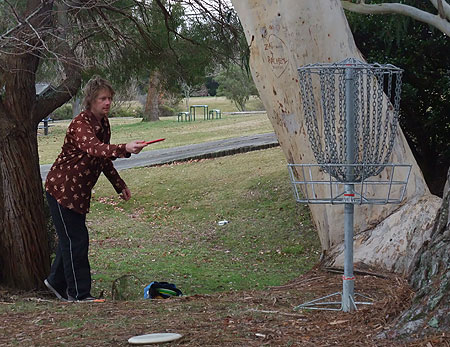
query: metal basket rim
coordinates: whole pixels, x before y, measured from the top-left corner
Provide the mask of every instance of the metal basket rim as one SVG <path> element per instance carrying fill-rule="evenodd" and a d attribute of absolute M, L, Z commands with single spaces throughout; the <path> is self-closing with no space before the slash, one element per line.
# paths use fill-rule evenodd
<path fill-rule="evenodd" d="M 386 164 L 340 164 L 346 166 L 380 165 L 394 169 L 397 168 L 404 168 L 407 170 L 401 174 L 402 178 L 398 179 L 394 179 L 393 175 L 389 178 L 384 179 L 380 178 L 376 179 L 372 179 L 368 177 L 361 181 L 343 182 L 332 177 L 330 173 L 325 173 L 326 177 L 315 179 L 312 177 L 307 177 L 303 171 L 303 179 L 299 178 L 294 178 L 294 168 L 299 167 L 308 169 L 311 176 L 311 168 L 324 166 L 320 164 L 294 164 L 288 163 L 288 169 L 291 183 L 293 187 L 296 201 L 301 203 L 316 204 L 343 204 L 348 203 L 361 205 L 370 204 L 374 204 L 378 205 L 385 204 L 400 204 L 404 198 L 411 171 L 412 164 L 396 164 L 392 163 Z M 384 197 L 370 197 L 364 195 L 364 187 L 374 187 L 384 186 L 389 188 Z M 308 189 L 309 186 L 314 194 L 315 188 L 320 186 L 329 186 L 328 193 L 320 197 L 312 197 L 308 195 L 301 197 L 304 193 L 303 188 Z M 343 191 L 338 194 L 338 186 L 345 186 L 350 184 L 360 188 L 354 190 L 354 193 L 360 197 L 350 198 L 343 197 Z M 401 190 L 400 195 L 396 197 L 391 195 L 391 191 L 393 187 L 397 187 Z M 331 166 L 337 164 L 327 164 Z"/>
<path fill-rule="evenodd" d="M 341 61 L 336 62 L 332 63 L 319 63 L 307 64 L 298 68 L 298 72 L 304 71 L 308 71 L 312 73 L 319 73 L 323 70 L 328 70 L 345 69 L 350 67 L 354 69 L 383 71 L 390 72 L 394 71 L 399 73 L 404 70 L 391 64 L 370 63 L 364 62 L 354 58 L 348 58 Z"/>

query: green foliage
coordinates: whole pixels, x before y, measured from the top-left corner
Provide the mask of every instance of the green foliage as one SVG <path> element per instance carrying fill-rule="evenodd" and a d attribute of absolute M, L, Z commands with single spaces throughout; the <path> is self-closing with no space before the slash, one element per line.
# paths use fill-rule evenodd
<path fill-rule="evenodd" d="M 92 31 L 87 40 L 82 40 L 83 54 L 88 57 L 82 72 L 83 85 L 96 73 L 110 80 L 117 89 L 126 88 L 132 79 L 138 79 L 143 92 L 147 92 L 148 79 L 152 71 L 156 70 L 160 71 L 162 87 L 165 91 L 180 92 L 182 81 L 193 87 L 203 84 L 206 75 L 211 74 L 217 66 L 238 58 L 243 52 L 248 50 L 242 28 L 234 10 L 222 14 L 222 19 L 218 13 L 215 18 L 200 5 L 194 3 L 184 7 L 181 3 L 164 0 L 160 1 L 142 2 L 128 0 L 126 1 L 116 1 L 109 7 L 114 10 L 102 9 L 102 18 L 98 24 L 105 20 L 106 24 Z M 70 8 L 67 12 L 70 30 L 67 35 L 75 41 L 85 30 L 82 24 L 91 25 L 91 21 L 96 18 L 97 8 L 79 8 L 81 9 Z M 51 80 L 58 71 L 58 63 L 49 55 L 43 57 L 38 76 L 42 80 Z M 197 12 L 197 16 L 191 16 L 185 12 Z M 199 7 L 195 11 L 188 6 Z M 133 21 L 128 19 L 133 16 Z"/>
<path fill-rule="evenodd" d="M 110 118 L 119 117 L 142 117 L 142 107 L 131 106 L 126 104 L 121 105 L 113 108 L 109 116 Z M 51 117 L 55 120 L 69 120 L 73 118 L 72 107 L 71 103 L 67 103 L 52 112 Z"/>
<path fill-rule="evenodd" d="M 113 108 L 115 109 L 111 111 L 110 117 L 129 117 L 138 118 L 142 117 L 143 112 L 143 108 L 141 106 L 137 107 L 133 107 L 126 105 L 122 105 L 121 107 Z"/>
<path fill-rule="evenodd" d="M 205 85 L 208 91 L 208 95 L 211 96 L 216 96 L 217 90 L 217 89 L 219 85 L 212 77 L 207 77 L 206 80 Z"/>
<path fill-rule="evenodd" d="M 237 65 L 230 65 L 217 76 L 215 78 L 219 85 L 217 89 L 217 96 L 223 95 L 234 102 L 239 111 L 245 111 L 245 106 L 251 95 L 257 94 L 256 87 L 250 75 Z"/>
<path fill-rule="evenodd" d="M 58 108 L 53 111 L 51 115 L 52 119 L 57 120 L 66 120 L 71 119 L 73 118 L 72 109 L 72 105 L 68 103 L 69 104 L 65 104 Z"/>
<path fill-rule="evenodd" d="M 82 86 L 96 73 L 110 80 L 117 89 L 127 86 L 132 79 L 138 79 L 142 84 L 142 89 L 146 91 L 148 77 L 153 70 L 160 70 L 164 89 L 180 92 L 180 80 L 192 87 L 204 83 L 205 76 L 213 72 L 216 67 L 232 60 L 239 60 L 240 56 L 248 57 L 248 50 L 243 31 L 235 11 L 229 8 L 227 4 L 221 4 L 221 13 L 208 12 L 208 8 L 197 2 L 186 3 L 164 0 L 156 1 L 119 0 L 105 6 L 102 1 L 84 6 L 73 2 L 59 2 L 48 10 L 54 22 L 37 34 L 45 39 L 45 48 L 39 52 L 38 69 L 36 75 L 37 81 L 46 81 L 56 86 L 61 82 L 61 62 L 65 59 L 55 59 L 61 52 L 55 53 L 60 45 L 59 40 L 64 38 L 70 46 L 69 50 L 76 55 L 69 60 L 74 59 L 82 68 Z M 18 25 L 16 17 L 21 15 L 28 3 L 27 1 L 12 0 L 7 3 L 0 2 L 0 32 L 4 32 Z M 3 48 L 12 49 L 13 45 L 7 42 L 10 36 L 2 38 Z M 12 43 L 21 39 L 12 37 Z"/>
<path fill-rule="evenodd" d="M 441 196 L 450 159 L 450 148 L 447 143 L 450 136 L 450 40 L 443 34 L 427 25 L 403 16 L 373 15 L 369 16 L 347 13 L 348 20 L 358 47 L 369 62 L 390 63 L 404 69 L 400 122 L 408 142 L 432 192 Z M 419 7 L 424 6 L 423 2 L 416 0 L 411 0 L 406 3 Z"/>
<path fill-rule="evenodd" d="M 165 104 L 159 106 L 160 116 L 161 117 L 166 117 L 175 116 L 177 113 L 177 111 L 173 108 L 167 105 L 163 105 Z"/>

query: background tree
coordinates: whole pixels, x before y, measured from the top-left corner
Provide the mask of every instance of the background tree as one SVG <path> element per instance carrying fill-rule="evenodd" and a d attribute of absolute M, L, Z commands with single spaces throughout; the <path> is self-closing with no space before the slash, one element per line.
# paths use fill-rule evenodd
<path fill-rule="evenodd" d="M 257 95 L 258 93 L 252 78 L 248 71 L 245 70 L 236 64 L 233 64 L 222 70 L 214 79 L 219 83 L 217 90 L 217 96 L 224 96 L 234 102 L 235 105 L 239 111 L 245 111 L 245 106 L 251 95 Z"/>
<path fill-rule="evenodd" d="M 373 15 L 365 16 L 346 12 L 356 44 L 366 59 L 371 62 L 390 63 L 404 69 L 400 123 L 410 146 L 432 193 L 442 196 L 447 171 L 450 160 L 450 148 L 447 143 L 450 136 L 450 111 L 450 40 L 446 35 L 424 23 L 404 16 L 379 16 Z M 430 11 L 434 9 L 433 5 L 424 6 L 423 1 L 409 0 L 408 4 L 421 6 Z"/>
<path fill-rule="evenodd" d="M 143 121 L 158 121 L 160 116 L 161 91 L 160 74 L 158 70 L 154 70 L 151 74 L 149 80 L 149 84 L 147 94 L 146 101 L 143 114 Z"/>
<path fill-rule="evenodd" d="M 169 27 L 170 32 L 176 31 L 180 33 L 170 45 L 169 68 L 165 68 L 164 81 L 164 88 L 173 92 L 182 92 L 185 98 L 187 111 L 189 111 L 189 98 L 193 92 L 204 86 L 207 81 L 205 76 L 211 76 L 222 66 L 227 66 L 231 63 L 246 61 L 248 54 L 248 49 L 239 19 L 234 11 L 221 3 L 212 1 L 207 3 L 200 1 L 185 1 L 184 6 L 196 4 L 184 12 L 183 23 L 177 28 Z M 183 40 L 179 38 L 190 38 Z"/>
<path fill-rule="evenodd" d="M 160 48 L 158 58 L 148 67 L 150 75 L 148 102 L 152 101 L 152 106 L 159 98 L 150 94 L 156 93 L 160 96 L 166 92 L 172 93 L 176 92 L 184 94 L 188 109 L 189 97 L 191 93 L 205 84 L 205 77 L 211 74 L 216 70 L 217 66 L 226 65 L 231 61 L 241 59 L 241 55 L 248 51 L 239 21 L 234 11 L 220 1 L 213 1 L 206 4 L 200 1 L 169 1 L 157 0 L 150 5 L 151 10 L 144 13 L 146 32 L 153 32 L 154 38 Z M 158 73 L 156 80 L 153 73 L 156 69 Z M 153 119 L 144 114 L 144 120 Z M 159 82 L 159 88 L 155 88 L 155 81 Z M 153 107 L 153 112 L 157 112 L 157 107 Z M 148 103 L 145 109 L 151 109 Z"/>
<path fill-rule="evenodd" d="M 176 33 L 180 31 L 184 25 L 184 9 L 180 3 L 173 4 L 169 1 L 154 1 L 150 3 L 148 11 L 142 11 L 141 15 L 146 32 L 152 36 L 152 41 L 156 43 L 158 47 L 158 58 L 153 60 L 151 64 L 144 64 L 144 70 L 149 76 L 146 103 L 144 108 L 143 121 L 158 121 L 160 114 L 160 104 L 162 99 L 163 85 L 167 85 L 166 71 L 171 65 L 170 61 L 173 61 L 173 46 L 176 40 Z"/>

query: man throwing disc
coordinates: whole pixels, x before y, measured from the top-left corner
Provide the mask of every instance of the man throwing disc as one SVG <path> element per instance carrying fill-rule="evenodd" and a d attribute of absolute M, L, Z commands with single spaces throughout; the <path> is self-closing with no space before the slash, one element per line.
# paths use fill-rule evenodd
<path fill-rule="evenodd" d="M 113 96 L 115 92 L 109 82 L 99 77 L 94 77 L 87 84 L 84 90 L 83 112 L 76 116 L 69 125 L 61 152 L 48 173 L 45 184 L 46 194 L 53 220 L 59 240 L 55 258 L 52 265 L 50 275 L 44 281 L 45 285 L 60 299 L 64 301 L 83 302 L 96 302 L 103 301 L 92 296 L 90 292 L 91 288 L 91 276 L 88 255 L 89 238 L 86 223 L 86 215 L 89 211 L 92 190 L 98 179 L 99 175 L 103 172 L 119 195 L 126 201 L 130 199 L 131 192 L 114 167 L 112 160 L 121 157 L 130 157 L 132 153 L 137 154 L 147 145 L 144 141 L 136 140 L 126 144 L 110 144 L 111 132 L 108 117 Z"/>

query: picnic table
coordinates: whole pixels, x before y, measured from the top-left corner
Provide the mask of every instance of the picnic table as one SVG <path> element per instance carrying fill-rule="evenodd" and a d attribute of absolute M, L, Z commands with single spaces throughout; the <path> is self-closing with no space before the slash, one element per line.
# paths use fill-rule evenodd
<path fill-rule="evenodd" d="M 42 120 L 41 121 L 40 123 L 43 123 L 43 125 L 39 125 L 40 130 L 41 129 L 44 129 L 44 135 L 48 135 L 49 121 L 52 121 L 53 123 L 53 119 L 49 116 L 48 116 Z"/>
<path fill-rule="evenodd" d="M 204 119 L 206 120 L 208 116 L 208 105 L 191 105 L 190 107 L 190 111 L 189 113 L 193 116 L 193 120 L 195 121 L 196 111 L 197 108 L 202 108 L 203 110 Z"/>

